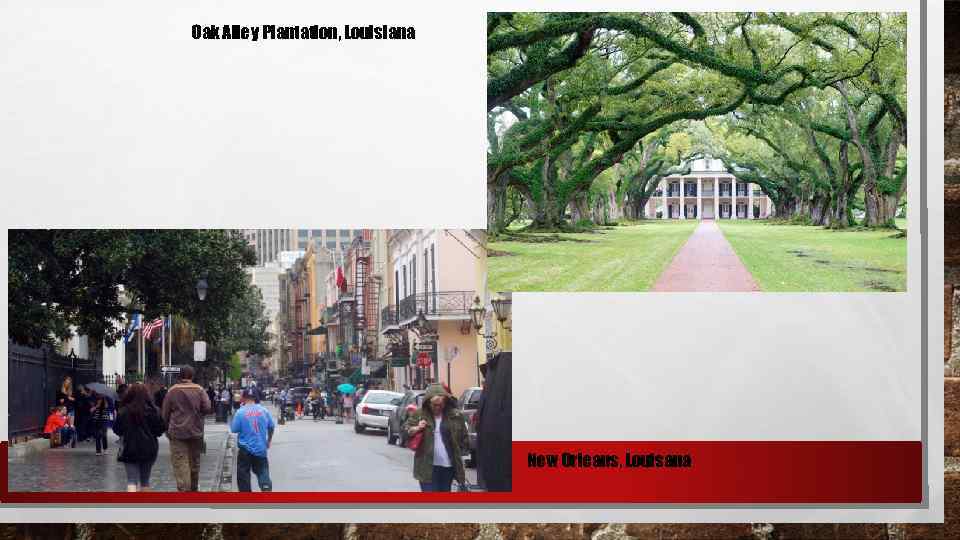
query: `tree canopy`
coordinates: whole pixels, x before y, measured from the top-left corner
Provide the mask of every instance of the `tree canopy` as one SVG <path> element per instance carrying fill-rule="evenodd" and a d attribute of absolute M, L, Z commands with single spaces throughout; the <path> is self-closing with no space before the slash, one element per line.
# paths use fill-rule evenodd
<path fill-rule="evenodd" d="M 905 17 L 901 14 L 855 13 L 492 13 L 488 15 L 488 227 L 494 234 L 505 227 L 519 196 L 535 227 L 552 228 L 564 226 L 567 209 L 587 197 L 598 178 L 606 178 L 620 202 L 644 203 L 661 176 L 681 171 L 684 161 L 702 152 L 729 160 L 728 164 L 763 179 L 763 190 L 797 182 L 804 188 L 789 194 L 799 201 L 790 208 L 806 211 L 817 196 L 829 201 L 818 210 L 830 223 L 850 214 L 851 192 L 864 192 L 867 220 L 873 226 L 889 219 L 903 188 L 906 114 Z M 713 121 L 711 143 L 679 152 L 666 144 L 694 122 Z M 776 146 L 780 137 L 793 137 L 808 153 L 788 159 L 773 147 L 795 151 L 797 146 Z M 760 151 L 773 160 L 752 163 Z M 719 135 L 741 137 L 739 147 Z M 789 167 L 796 157 L 805 167 Z"/>
<path fill-rule="evenodd" d="M 70 336 L 74 331 L 111 345 L 121 339 L 132 313 L 141 313 L 146 321 L 167 314 L 190 321 L 194 333 L 228 354 L 240 349 L 263 353 L 268 346 L 263 304 L 243 267 L 256 263 L 255 254 L 239 234 L 223 230 L 147 230 L 125 229 L 97 230 L 71 229 L 67 230 L 10 230 L 9 235 L 9 289 L 8 312 L 10 338 L 21 344 L 37 346 Z M 198 298 L 196 287 L 199 279 L 206 279 L 209 286 L 205 301 Z"/>

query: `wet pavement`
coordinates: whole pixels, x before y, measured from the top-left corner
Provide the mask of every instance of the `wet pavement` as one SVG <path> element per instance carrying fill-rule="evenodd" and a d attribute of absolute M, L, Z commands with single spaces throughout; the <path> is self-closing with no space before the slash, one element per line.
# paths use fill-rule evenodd
<path fill-rule="evenodd" d="M 760 291 L 759 286 L 750 273 L 740 260 L 716 223 L 705 219 L 697 228 L 659 277 L 652 290 L 663 292 L 739 292 Z"/>
<path fill-rule="evenodd" d="M 114 491 L 126 491 L 126 474 L 123 464 L 117 461 L 117 436 L 108 431 L 108 452 L 101 456 L 96 456 L 93 440 L 78 444 L 76 448 L 62 447 L 51 449 L 47 448 L 24 457 L 8 457 L 9 491 L 101 492 Z M 219 483 L 219 465 L 223 456 L 223 446 L 228 433 L 226 424 L 214 424 L 209 418 L 205 430 L 207 452 L 201 456 L 200 473 L 200 491 L 214 491 Z M 168 439 L 164 436 L 159 438 L 160 447 L 158 458 L 151 473 L 151 483 L 154 491 L 176 491 L 176 484 L 170 459 Z"/>

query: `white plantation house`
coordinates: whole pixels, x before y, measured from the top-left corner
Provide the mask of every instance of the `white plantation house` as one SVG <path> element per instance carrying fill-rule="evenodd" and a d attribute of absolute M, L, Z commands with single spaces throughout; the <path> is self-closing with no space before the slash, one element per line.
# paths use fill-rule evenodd
<path fill-rule="evenodd" d="M 691 164 L 690 174 L 681 175 L 671 175 L 662 179 L 644 208 L 644 216 L 648 218 L 669 219 L 763 219 L 771 216 L 774 212 L 772 201 L 757 185 L 741 181 L 727 171 L 721 160 L 708 158 L 694 160 Z"/>

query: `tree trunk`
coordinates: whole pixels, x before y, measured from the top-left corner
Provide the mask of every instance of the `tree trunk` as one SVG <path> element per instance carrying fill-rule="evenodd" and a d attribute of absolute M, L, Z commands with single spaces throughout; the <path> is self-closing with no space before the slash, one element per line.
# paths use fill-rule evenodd
<path fill-rule="evenodd" d="M 850 227 L 849 215 L 850 213 L 849 204 L 849 200 L 846 192 L 842 190 L 834 197 L 832 211 L 831 227 L 841 229 Z"/>
<path fill-rule="evenodd" d="M 826 208 L 827 204 L 827 198 L 816 194 L 810 202 L 809 207 L 809 214 L 812 224 L 817 225 L 826 225 L 825 220 L 828 213 Z"/>
<path fill-rule="evenodd" d="M 502 226 L 503 222 L 502 218 L 503 214 L 502 204 L 503 198 L 501 195 L 502 190 L 496 183 L 487 185 L 487 226 L 488 234 L 497 234 L 502 231 Z"/>

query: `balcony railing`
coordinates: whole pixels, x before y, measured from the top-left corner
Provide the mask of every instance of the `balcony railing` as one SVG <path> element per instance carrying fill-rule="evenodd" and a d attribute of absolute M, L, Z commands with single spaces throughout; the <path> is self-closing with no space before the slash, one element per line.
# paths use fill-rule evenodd
<path fill-rule="evenodd" d="M 706 188 L 702 190 L 702 197 L 710 197 L 714 196 L 714 190 L 711 188 Z"/>
<path fill-rule="evenodd" d="M 753 194 L 754 198 L 755 197 L 763 196 L 763 192 L 762 189 L 754 189 Z"/>
<path fill-rule="evenodd" d="M 388 305 L 381 310 L 381 328 L 384 329 L 398 325 L 398 310 L 396 305 Z"/>
<path fill-rule="evenodd" d="M 470 310 L 475 295 L 475 291 L 442 291 L 440 292 L 418 293 L 409 295 L 400 302 L 398 324 L 405 324 L 415 319 L 421 310 L 427 318 L 446 318 L 457 319 L 470 317 Z"/>
<path fill-rule="evenodd" d="M 678 189 L 671 189 L 669 190 L 668 191 L 668 197 L 679 197 L 680 195 L 680 190 Z"/>
<path fill-rule="evenodd" d="M 746 189 L 740 190 L 742 189 L 737 189 L 737 196 L 740 197 L 747 197 L 748 195 L 747 191 Z"/>

